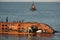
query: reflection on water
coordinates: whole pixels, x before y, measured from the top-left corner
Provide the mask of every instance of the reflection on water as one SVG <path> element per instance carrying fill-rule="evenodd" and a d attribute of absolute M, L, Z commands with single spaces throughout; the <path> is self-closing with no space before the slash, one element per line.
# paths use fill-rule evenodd
<path fill-rule="evenodd" d="M 59 36 L 60 38 L 60 33 L 51 34 L 41 33 L 36 33 L 38 34 L 35 33 L 33 34 L 28 34 L 24 35 L 26 34 L 13 35 L 4 34 L 0 34 L 0 40 L 59 40 L 60 39 Z"/>
<path fill-rule="evenodd" d="M 35 34 L 30 34 L 22 35 L 24 34 L 19 35 L 21 34 L 17 35 L 13 35 L 1 34 L 0 36 L 0 40 L 57 40 L 55 36 L 53 35 L 55 34 L 51 34 L 41 33 L 37 33 L 39 34 L 33 33 Z"/>

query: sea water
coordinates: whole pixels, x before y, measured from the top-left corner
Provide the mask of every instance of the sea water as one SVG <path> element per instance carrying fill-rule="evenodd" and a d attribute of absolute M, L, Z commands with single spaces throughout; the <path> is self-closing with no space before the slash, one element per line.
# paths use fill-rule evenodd
<path fill-rule="evenodd" d="M 32 4 L 32 2 L 0 2 L 0 21 L 6 22 L 4 21 L 6 21 L 6 17 L 8 17 L 9 22 L 17 21 L 21 21 L 22 20 L 26 22 L 35 22 L 44 23 L 49 25 L 55 30 L 60 31 L 60 2 L 36 2 L 34 3 L 36 7 L 36 11 L 31 11 L 30 8 Z M 53 35 L 53 37 L 43 37 L 45 38 L 41 37 L 33 36 L 33 40 L 59 40 L 60 39 L 59 36 L 60 38 L 60 33 L 55 33 L 57 34 Z M 21 38 L 18 36 L 19 37 L 15 36 L 1 35 L 0 36 L 0 40 L 28 40 L 27 37 L 23 37 Z M 31 38 L 31 40 L 32 40 L 32 39 Z"/>

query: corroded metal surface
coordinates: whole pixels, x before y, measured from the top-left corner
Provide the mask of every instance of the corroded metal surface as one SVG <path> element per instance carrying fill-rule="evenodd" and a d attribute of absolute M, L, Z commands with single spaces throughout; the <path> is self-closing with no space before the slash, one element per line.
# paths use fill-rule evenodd
<path fill-rule="evenodd" d="M 0 22 L 0 31 L 1 33 L 3 28 L 4 32 L 6 32 L 5 30 L 9 30 L 7 32 L 10 32 L 12 29 L 12 32 L 20 30 L 22 32 L 26 32 L 27 27 L 28 28 L 35 27 L 39 29 L 37 30 L 42 30 L 42 32 L 47 33 L 54 33 L 54 30 L 48 25 L 43 23 L 33 22 Z"/>

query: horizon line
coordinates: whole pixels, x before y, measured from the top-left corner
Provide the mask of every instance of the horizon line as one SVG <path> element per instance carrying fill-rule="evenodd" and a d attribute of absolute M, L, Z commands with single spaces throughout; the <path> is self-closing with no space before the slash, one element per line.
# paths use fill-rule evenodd
<path fill-rule="evenodd" d="M 9 2 L 16 2 L 16 1 L 9 1 Z M 2 1 L 2 2 L 8 2 L 8 1 Z M 24 1 L 21 1 L 21 2 L 24 2 Z M 0 1 L 1 2 L 1 1 Z M 18 2 L 18 1 L 17 2 Z M 20 1 L 19 1 L 20 2 Z M 29 1 L 28 1 L 29 2 Z M 33 2 L 33 1 L 32 1 Z"/>

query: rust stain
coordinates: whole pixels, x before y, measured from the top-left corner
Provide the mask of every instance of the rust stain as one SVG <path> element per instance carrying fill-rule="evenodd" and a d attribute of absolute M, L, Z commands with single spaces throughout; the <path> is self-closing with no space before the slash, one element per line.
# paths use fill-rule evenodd
<path fill-rule="evenodd" d="M 33 22 L 0 22 L 0 33 L 1 33 L 3 28 L 3 30 L 7 29 L 12 30 L 16 30 L 16 31 L 20 29 L 21 31 L 22 29 L 22 32 L 29 27 L 35 26 L 39 29 L 45 30 L 47 34 L 48 33 L 54 33 L 54 30 L 48 25 L 43 23 Z"/>

